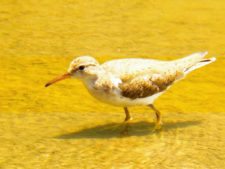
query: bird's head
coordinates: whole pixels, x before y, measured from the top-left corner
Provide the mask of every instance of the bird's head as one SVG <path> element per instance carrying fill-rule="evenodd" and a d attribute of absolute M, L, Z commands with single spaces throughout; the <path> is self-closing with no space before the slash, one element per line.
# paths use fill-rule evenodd
<path fill-rule="evenodd" d="M 47 87 L 59 81 L 69 78 L 73 77 L 81 79 L 85 79 L 87 78 L 96 76 L 96 68 L 99 64 L 97 60 L 94 58 L 90 56 L 81 56 L 76 58 L 71 62 L 69 67 L 67 73 L 64 74 L 60 76 L 55 78 L 47 83 L 45 86 L 46 87 Z"/>

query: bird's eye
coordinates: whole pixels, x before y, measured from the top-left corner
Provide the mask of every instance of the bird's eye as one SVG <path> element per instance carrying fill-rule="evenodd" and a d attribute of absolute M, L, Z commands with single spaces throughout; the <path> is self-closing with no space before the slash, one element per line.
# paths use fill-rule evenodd
<path fill-rule="evenodd" d="M 79 70 L 84 70 L 85 66 L 79 66 Z"/>

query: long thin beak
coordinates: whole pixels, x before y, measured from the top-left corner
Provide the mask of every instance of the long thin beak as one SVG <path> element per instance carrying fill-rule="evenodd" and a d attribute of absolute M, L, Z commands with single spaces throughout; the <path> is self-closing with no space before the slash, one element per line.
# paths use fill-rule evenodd
<path fill-rule="evenodd" d="M 66 73 L 62 75 L 58 77 L 57 77 L 45 84 L 45 87 L 47 87 L 57 82 L 71 77 L 71 73 Z"/>

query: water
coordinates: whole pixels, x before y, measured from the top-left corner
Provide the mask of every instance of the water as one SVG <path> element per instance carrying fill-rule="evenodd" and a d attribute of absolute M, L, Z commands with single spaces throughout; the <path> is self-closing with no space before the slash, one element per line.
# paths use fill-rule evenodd
<path fill-rule="evenodd" d="M 0 134 L 0 168 L 116 168 L 213 168 L 224 168 L 225 150 L 225 108 L 224 69 L 225 61 L 224 56 L 225 28 L 225 1 L 194 1 L 182 2 L 177 0 L 169 1 L 127 1 L 123 0 L 115 2 L 109 1 L 102 2 L 96 1 L 57 1 L 45 0 L 40 2 L 32 1 L 6 1 L 0 1 L 0 42 L 1 46 L 0 55 Z M 156 105 L 162 113 L 164 125 L 163 130 L 154 132 L 154 113 L 146 107 L 135 107 L 129 108 L 134 118 L 128 129 L 127 135 L 120 134 L 124 127 L 121 123 L 125 117 L 122 109 L 101 103 L 92 98 L 78 80 L 68 80 L 45 89 L 44 84 L 57 75 L 66 71 L 69 63 L 74 56 L 90 54 L 94 56 L 101 62 L 116 58 L 137 57 L 161 59 L 175 59 L 201 50 L 209 50 L 209 56 L 217 56 L 217 62 L 195 71 L 182 81 L 176 84 L 156 101 Z"/>

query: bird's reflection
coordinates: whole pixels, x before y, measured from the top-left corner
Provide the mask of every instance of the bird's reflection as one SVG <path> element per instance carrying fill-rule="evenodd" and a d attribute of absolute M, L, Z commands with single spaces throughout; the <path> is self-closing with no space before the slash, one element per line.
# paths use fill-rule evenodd
<path fill-rule="evenodd" d="M 181 128 L 191 127 L 197 125 L 198 125 L 202 122 L 198 121 L 189 121 L 173 122 L 169 122 L 165 123 L 163 127 L 159 130 L 155 130 L 155 126 L 153 122 L 152 123 L 144 121 L 140 121 L 142 122 L 122 123 L 114 123 L 106 124 L 84 129 L 70 133 L 62 134 L 58 136 L 56 136 L 56 138 L 61 139 L 68 139 L 89 138 L 111 138 L 116 137 L 141 136 L 148 135 L 160 132 L 167 132 L 171 130 L 175 130 Z"/>

